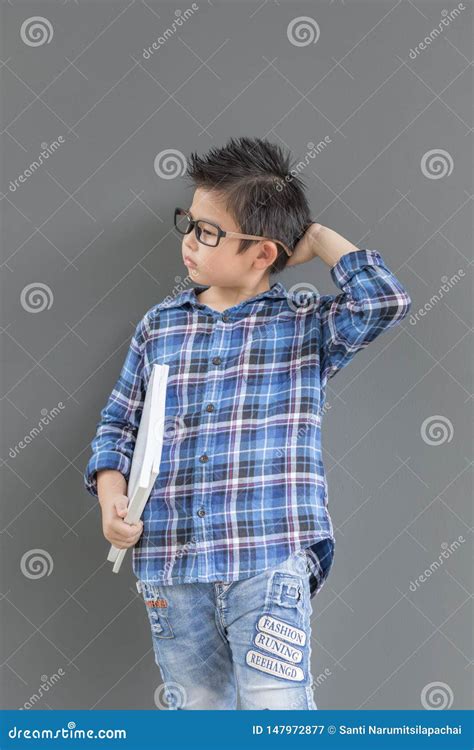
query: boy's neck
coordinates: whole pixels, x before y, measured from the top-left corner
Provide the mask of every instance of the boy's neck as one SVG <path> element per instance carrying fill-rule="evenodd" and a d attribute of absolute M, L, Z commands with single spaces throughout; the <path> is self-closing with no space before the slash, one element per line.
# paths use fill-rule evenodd
<path fill-rule="evenodd" d="M 211 286 L 196 296 L 199 302 L 206 305 L 219 312 L 221 312 L 257 295 L 270 289 L 269 277 L 265 276 L 255 287 L 225 287 Z"/>

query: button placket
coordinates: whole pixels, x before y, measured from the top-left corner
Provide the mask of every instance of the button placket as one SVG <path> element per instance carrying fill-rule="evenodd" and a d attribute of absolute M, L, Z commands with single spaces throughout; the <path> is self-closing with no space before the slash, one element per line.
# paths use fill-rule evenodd
<path fill-rule="evenodd" d="M 212 459 L 215 443 L 213 424 L 211 420 L 203 417 L 199 438 L 196 444 L 196 459 L 198 463 L 198 470 L 201 474 L 201 481 L 202 489 L 201 496 L 195 495 L 195 512 L 198 519 L 196 530 L 197 539 L 206 542 L 206 517 L 208 511 L 206 485 L 206 476 L 207 465 Z M 216 411 L 220 393 L 219 368 L 223 361 L 222 357 L 217 354 L 209 358 L 209 373 L 203 395 L 202 403 L 206 405 L 205 410 L 209 415 Z M 209 347 L 210 352 L 215 351 L 225 351 L 225 327 L 217 318 L 210 336 Z M 205 562 L 198 555 L 198 575 L 207 574 L 213 571 L 204 570 Z M 212 476 L 212 462 L 209 476 Z"/>

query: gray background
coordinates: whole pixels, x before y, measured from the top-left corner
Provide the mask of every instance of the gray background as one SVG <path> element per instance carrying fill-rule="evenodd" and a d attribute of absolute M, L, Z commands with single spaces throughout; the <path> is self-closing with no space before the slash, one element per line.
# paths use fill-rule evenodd
<path fill-rule="evenodd" d="M 328 144 L 304 169 L 314 217 L 360 246 L 378 250 L 411 294 L 413 314 L 430 302 L 428 311 L 376 340 L 329 384 L 323 443 L 337 547 L 331 577 L 313 603 L 313 666 L 319 708 L 412 709 L 430 706 L 469 708 L 472 681 L 471 620 L 471 351 L 472 88 L 472 4 L 412 60 L 409 54 L 456 4 L 421 0 L 286 2 L 198 2 L 199 9 L 146 60 L 142 53 L 191 5 L 150 2 L 3 2 L 2 6 L 2 266 L 1 559 L 0 614 L 3 630 L 0 676 L 3 708 L 21 708 L 58 669 L 60 678 L 35 704 L 35 709 L 155 709 L 155 691 L 161 684 L 144 607 L 134 587 L 130 555 L 119 576 L 110 571 L 98 504 L 83 488 L 82 477 L 100 412 L 118 375 L 136 322 L 186 277 L 178 242 L 171 229 L 173 208 L 192 199 L 180 175 L 167 180 L 155 171 L 155 157 L 168 149 L 202 152 L 234 135 L 264 136 L 289 147 L 296 161 L 306 156 L 309 142 Z M 288 288 L 304 279 L 323 293 L 337 293 L 325 264 L 317 260 L 276 276 Z M 55 31 L 50 41 L 33 47 L 22 39 L 21 25 L 31 16 L 46 17 Z M 320 37 L 298 46 L 287 38 L 288 24 L 304 15 L 317 22 Z M 9 187 L 48 144 L 61 136 L 65 143 L 14 191 Z M 409 587 L 460 535 L 464 540 L 414 592 Z M 12 449 L 60 402 L 59 412 L 42 431 L 12 457 Z M 440 296 L 443 278 L 458 276 Z"/>

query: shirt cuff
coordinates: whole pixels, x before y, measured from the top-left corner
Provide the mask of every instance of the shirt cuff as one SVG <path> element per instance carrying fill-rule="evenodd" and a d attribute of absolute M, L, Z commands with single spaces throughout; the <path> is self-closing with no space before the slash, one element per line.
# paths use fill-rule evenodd
<path fill-rule="evenodd" d="M 386 268 L 385 263 L 380 253 L 376 250 L 364 249 L 360 249 L 344 254 L 334 266 L 330 268 L 330 273 L 333 280 L 336 285 L 341 288 L 348 283 L 354 274 L 368 266 L 381 266 Z"/>
<path fill-rule="evenodd" d="M 103 469 L 114 469 L 122 473 L 128 481 L 128 478 L 131 466 L 131 460 L 123 454 L 115 451 L 104 451 L 99 454 L 92 456 L 86 468 L 84 475 L 84 481 L 87 491 L 98 499 L 97 482 L 97 477 L 96 472 Z"/>

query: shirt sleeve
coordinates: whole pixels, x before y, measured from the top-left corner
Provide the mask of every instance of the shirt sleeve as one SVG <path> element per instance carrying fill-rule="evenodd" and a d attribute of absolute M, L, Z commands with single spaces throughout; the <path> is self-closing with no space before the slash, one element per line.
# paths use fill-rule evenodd
<path fill-rule="evenodd" d="M 344 254 L 330 270 L 331 277 L 343 293 L 336 295 L 322 295 L 319 299 L 318 313 L 320 324 L 320 346 L 321 380 L 323 384 L 351 361 L 355 354 L 384 331 L 400 323 L 410 310 L 411 299 L 401 283 L 389 269 L 378 250 L 360 249 Z"/>
<path fill-rule="evenodd" d="M 135 328 L 124 363 L 117 381 L 100 415 L 95 436 L 91 443 L 92 454 L 87 464 L 84 475 L 85 486 L 92 496 L 98 497 L 96 471 L 104 469 L 115 469 L 122 473 L 128 482 L 133 453 L 145 397 L 143 378 L 143 352 L 147 334 L 147 314 Z"/>

